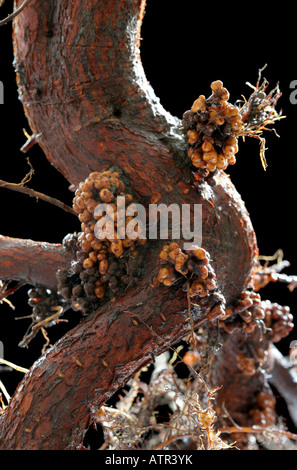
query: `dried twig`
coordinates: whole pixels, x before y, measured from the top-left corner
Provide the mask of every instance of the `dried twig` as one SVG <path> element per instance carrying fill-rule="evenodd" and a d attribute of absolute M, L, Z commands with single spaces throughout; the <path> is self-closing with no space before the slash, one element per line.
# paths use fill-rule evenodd
<path fill-rule="evenodd" d="M 24 153 L 26 153 L 32 146 L 36 144 L 38 140 L 37 140 L 42 134 L 40 133 L 36 135 L 35 134 L 29 135 L 26 130 L 27 129 L 23 129 L 23 132 L 27 140 L 20 150 L 21 151 Z"/>
<path fill-rule="evenodd" d="M 25 373 L 29 372 L 29 370 L 27 369 L 10 362 L 2 358 L 0 358 L 0 364 L 4 364 L 13 369 L 20 372 Z"/>
<path fill-rule="evenodd" d="M 286 268 L 290 266 L 289 262 L 283 259 L 283 254 L 282 250 L 278 250 L 273 256 L 257 256 L 258 261 L 263 259 L 266 263 L 262 266 L 259 262 L 257 265 L 254 272 L 253 277 L 254 287 L 257 292 L 271 282 L 281 282 L 287 284 L 290 291 L 292 291 L 296 288 L 297 284 L 297 275 L 292 275 L 282 274 L 281 271 Z M 268 262 L 276 260 L 276 263 L 268 267 Z"/>
<path fill-rule="evenodd" d="M 187 294 L 188 312 L 189 318 L 191 325 L 192 331 L 191 335 L 192 334 L 193 343 L 196 347 L 197 342 L 197 338 L 195 334 L 194 323 L 192 316 L 191 307 L 190 288 L 190 282 L 188 279 L 187 284 Z"/>
<path fill-rule="evenodd" d="M 274 130 L 266 127 L 285 117 L 276 111 L 275 107 L 279 98 L 282 94 L 277 83 L 277 86 L 266 95 L 266 90 L 269 84 L 265 78 L 260 85 L 262 71 L 266 68 L 266 64 L 259 72 L 257 84 L 254 86 L 247 82 L 247 85 L 251 87 L 254 91 L 249 98 L 240 109 L 240 113 L 242 117 L 243 125 L 238 132 L 238 136 L 242 136 L 243 140 L 247 137 L 245 136 L 257 138 L 260 142 L 260 158 L 265 171 L 267 167 L 267 163 L 265 157 L 265 138 L 261 136 L 264 130 Z"/>

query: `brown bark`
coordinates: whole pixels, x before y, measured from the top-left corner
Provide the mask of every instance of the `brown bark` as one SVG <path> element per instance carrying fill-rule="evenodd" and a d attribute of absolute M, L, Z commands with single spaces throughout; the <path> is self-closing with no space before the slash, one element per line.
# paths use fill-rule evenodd
<path fill-rule="evenodd" d="M 138 46 L 141 21 L 144 10 L 144 0 L 92 0 L 88 2 L 32 0 L 29 5 L 14 21 L 14 52 L 19 91 L 30 126 L 44 152 L 49 160 L 75 186 L 92 171 L 104 170 L 113 165 L 122 169 L 136 197 L 146 205 L 153 200 L 165 203 L 201 203 L 203 207 L 203 246 L 210 254 L 220 290 L 228 303 L 232 302 L 247 285 L 257 250 L 254 232 L 244 204 L 227 176 L 222 171 L 206 185 L 204 195 L 193 185 L 189 168 L 184 162 L 185 144 L 179 130 L 180 122 L 163 109 L 146 79 L 141 65 Z M 91 419 L 91 407 L 98 408 L 141 367 L 184 337 L 191 330 L 186 293 L 177 288 L 152 287 L 151 282 L 157 271 L 159 242 L 149 241 L 150 252 L 143 270 L 146 274 L 138 285 L 90 316 L 68 333 L 34 364 L 17 389 L 8 407 L 0 416 L 0 449 L 74 449 L 80 444 Z M 0 251 L 5 262 L 0 267 L 0 278 L 22 279 L 30 283 L 55 287 L 55 270 L 69 264 L 69 255 L 61 246 L 0 238 Z M 228 392 L 237 381 L 239 391 L 246 386 L 246 402 L 250 401 L 261 385 L 262 376 L 242 382 L 235 367 L 224 375 L 217 366 L 213 381 L 220 386 L 229 377 L 231 381 L 224 389 L 224 399 L 232 401 L 233 393 Z M 214 304 L 210 295 L 191 311 L 195 327 L 206 321 L 206 315 Z M 230 350 L 243 340 L 235 335 L 229 341 L 220 360 L 225 364 Z M 249 404 L 236 402 L 235 412 L 243 413 Z M 24 264 L 30 257 L 30 264 Z"/>

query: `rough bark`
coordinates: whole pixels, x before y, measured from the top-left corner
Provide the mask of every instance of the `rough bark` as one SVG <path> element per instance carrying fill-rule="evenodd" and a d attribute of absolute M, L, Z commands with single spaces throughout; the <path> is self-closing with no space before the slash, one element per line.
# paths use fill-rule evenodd
<path fill-rule="evenodd" d="M 56 289 L 57 285 L 56 274 L 57 269 L 67 267 L 71 261 L 71 254 L 63 248 L 61 244 L 54 244 L 13 238 L 0 235 L 0 250 L 1 256 L 0 279 L 5 280 L 20 280 L 32 285 L 40 284 L 46 286 L 50 289 Z"/>
<path fill-rule="evenodd" d="M 15 62 L 19 91 L 29 123 L 35 135 L 41 134 L 38 141 L 51 163 L 62 172 L 69 182 L 76 184 L 83 180 L 93 169 L 99 171 L 114 165 L 119 166 L 130 175 L 131 185 L 136 193 L 149 196 L 153 193 L 150 178 L 154 178 L 155 186 L 166 192 L 170 183 L 173 187 L 180 174 L 176 168 L 175 161 L 178 156 L 178 146 L 182 141 L 178 128 L 179 122 L 163 109 L 146 79 L 141 65 L 138 45 L 141 23 L 145 4 L 143 0 L 122 0 L 91 2 L 86 3 L 53 1 L 47 2 L 33 0 L 24 12 L 16 18 L 14 26 L 14 40 Z M 168 152 L 168 145 L 172 140 L 175 152 Z"/>

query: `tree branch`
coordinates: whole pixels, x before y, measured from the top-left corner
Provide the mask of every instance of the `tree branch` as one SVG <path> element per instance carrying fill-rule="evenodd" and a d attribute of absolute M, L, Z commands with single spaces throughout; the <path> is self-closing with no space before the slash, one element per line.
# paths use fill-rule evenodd
<path fill-rule="evenodd" d="M 1 259 L 0 270 L 0 279 L 22 280 L 32 285 L 40 284 L 50 289 L 57 289 L 56 273 L 57 269 L 69 266 L 71 261 L 71 252 L 64 249 L 62 245 L 42 242 L 37 242 L 33 241 L 7 237 L 0 235 L 0 255 Z"/>
<path fill-rule="evenodd" d="M 75 211 L 64 203 L 60 201 L 55 198 L 51 197 L 39 192 L 32 189 L 22 184 L 9 183 L 0 179 L 0 187 L 8 189 L 25 194 L 29 195 L 30 197 L 34 197 L 42 200 L 58 207 L 62 209 L 66 212 L 76 215 Z"/>
<path fill-rule="evenodd" d="M 25 111 L 34 135 L 40 134 L 39 142 L 48 159 L 75 186 L 94 170 L 99 171 L 115 165 L 122 169 L 136 197 L 146 204 L 154 200 L 168 204 L 203 204 L 203 247 L 210 253 L 219 288 L 228 303 L 237 298 L 249 281 L 257 248 L 253 228 L 243 202 L 227 176 L 222 171 L 205 183 L 203 192 L 193 182 L 191 172 L 181 161 L 186 149 L 178 129 L 179 121 L 166 112 L 159 103 L 145 77 L 139 57 L 139 33 L 145 2 L 140 0 L 97 0 L 84 2 L 32 0 L 29 6 L 14 20 L 14 46 L 18 85 Z M 0 416 L 0 449 L 74 449 L 80 444 L 91 421 L 90 406 L 99 407 L 140 368 L 191 331 L 186 293 L 176 288 L 152 287 L 152 279 L 158 268 L 158 250 L 161 241 L 150 241 L 150 254 L 143 269 L 143 278 L 139 285 L 105 306 L 68 333 L 34 364 L 17 389 L 8 407 Z M 56 245 L 9 239 L 0 237 L 0 249 L 4 262 L 0 270 L 0 278 L 24 279 L 29 283 L 40 283 L 50 288 L 55 286 L 55 271 L 71 262 L 71 255 Z M 232 351 L 236 351 L 243 340 L 242 336 L 229 335 L 224 354 L 219 356 L 214 367 L 213 381 L 231 396 L 230 389 L 235 387 L 238 396 L 234 402 L 234 412 L 243 413 L 248 407 L 260 378 L 245 378 L 236 384 L 230 375 L 228 359 L 231 355 L 234 375 L 236 366 Z M 202 324 L 212 306 L 211 297 L 205 297 L 191 312 L 194 329 Z M 239 399 L 242 388 L 247 385 L 250 390 L 242 404 Z"/>
<path fill-rule="evenodd" d="M 158 271 L 161 260 L 158 256 L 160 240 L 152 245 L 144 269 L 144 278 L 137 288 L 128 291 L 114 302 L 110 302 L 71 331 L 33 365 L 15 393 L 7 409 L 0 417 L 0 448 L 21 449 L 52 449 L 75 448 L 80 444 L 91 420 L 90 405 L 99 407 L 138 370 L 191 331 L 206 321 L 206 317 L 213 304 L 210 296 L 202 299 L 197 307 L 192 306 L 190 320 L 188 301 L 185 292 L 176 288 L 152 287 L 152 280 Z M 225 294 L 228 302 L 238 295 L 246 285 L 253 262 L 255 250 L 254 234 L 242 202 L 228 178 L 220 175 L 220 183 L 212 187 L 212 200 L 204 200 L 203 220 L 205 248 L 210 250 L 220 290 Z M 38 244 L 34 242 L 12 241 L 1 236 L 2 248 L 6 246 L 10 262 L 4 263 L 0 277 L 25 278 L 31 282 L 35 281 L 54 284 L 55 272 L 59 265 L 69 263 L 69 255 L 58 245 Z M 33 263 L 28 273 L 27 256 L 32 252 Z M 15 257 L 20 260 L 21 273 L 12 261 Z M 198 193 L 193 192 L 191 197 L 199 201 Z M 241 266 L 240 275 L 237 270 L 237 262 Z M 49 267 L 46 262 L 55 258 Z M 44 264 L 40 263 L 40 249 Z M 181 201 L 192 192 L 186 192 Z M 124 340 L 122 335 L 120 331 L 125 331 Z M 221 210 L 226 206 L 228 211 Z M 16 419 L 21 415 L 23 420 Z"/>
<path fill-rule="evenodd" d="M 69 332 L 32 366 L 13 396 L 8 407 L 0 416 L 0 448 L 13 450 L 22 449 L 30 450 L 39 449 L 75 449 L 81 444 L 85 433 L 92 419 L 92 415 L 116 390 L 122 386 L 142 367 L 150 363 L 155 355 L 159 355 L 191 331 L 191 324 L 188 317 L 187 302 L 184 293 L 168 289 L 152 288 L 144 281 L 140 286 L 114 302 L 112 306 L 108 304 Z M 203 314 L 201 308 L 194 309 L 192 313 L 195 327 L 201 325 L 212 305 L 208 300 L 203 302 Z M 119 335 L 119 331 L 125 331 L 125 335 Z"/>

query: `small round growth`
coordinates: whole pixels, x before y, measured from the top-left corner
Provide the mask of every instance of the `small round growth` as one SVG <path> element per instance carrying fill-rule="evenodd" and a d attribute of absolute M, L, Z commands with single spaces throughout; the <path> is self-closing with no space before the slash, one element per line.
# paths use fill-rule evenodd
<path fill-rule="evenodd" d="M 147 240 L 138 236 L 139 231 L 131 237 L 129 231 L 129 223 L 132 217 L 126 217 L 126 207 L 133 202 L 133 196 L 126 190 L 126 186 L 118 172 L 109 170 L 102 172 L 94 172 L 89 175 L 84 182 L 80 182 L 73 201 L 73 207 L 76 212 L 81 223 L 81 232 L 76 235 L 65 237 L 64 242 L 65 249 L 75 244 L 75 257 L 68 271 L 60 270 L 57 274 L 59 293 L 66 299 L 71 300 L 73 308 L 80 310 L 84 313 L 89 313 L 97 309 L 101 304 L 102 300 L 112 298 L 120 292 L 135 284 L 138 280 L 140 275 L 143 257 L 143 248 Z M 96 230 L 101 222 L 100 229 Z"/>
<path fill-rule="evenodd" d="M 32 307 L 32 316 L 34 323 L 38 323 L 52 317 L 54 312 L 51 309 L 58 306 L 65 306 L 65 302 L 56 292 L 41 286 L 29 289 L 28 294 L 28 305 Z M 47 326 L 51 326 L 55 324 L 56 318 L 52 322 L 48 322 Z"/>
<path fill-rule="evenodd" d="M 161 268 L 157 276 L 157 280 L 165 285 L 169 286 L 179 279 L 186 278 L 191 280 L 189 293 L 191 297 L 197 296 L 202 297 L 207 296 L 209 292 L 217 288 L 216 280 L 216 276 L 210 264 L 210 256 L 208 252 L 201 247 L 191 250 L 183 251 L 176 242 L 172 242 L 163 246 L 159 256 L 162 260 L 166 262 L 166 267 Z"/>
<path fill-rule="evenodd" d="M 252 426 L 256 426 L 266 430 L 268 440 L 270 439 L 269 434 L 269 427 L 274 426 L 277 420 L 277 415 L 275 410 L 276 400 L 270 388 L 265 385 L 263 389 L 254 396 L 256 401 L 248 411 L 247 416 L 247 425 Z M 263 432 L 257 432 L 256 428 L 254 434 L 247 434 L 243 432 L 234 432 L 230 434 L 231 442 L 235 442 L 236 447 L 242 450 L 259 450 L 259 444 L 263 438 Z"/>
<path fill-rule="evenodd" d="M 229 103 L 229 93 L 220 80 L 212 82 L 211 86 L 212 94 L 206 99 L 204 95 L 200 95 L 194 102 L 190 110 L 184 113 L 182 123 L 189 145 L 188 156 L 191 160 L 193 166 L 207 173 L 206 175 L 217 170 L 225 170 L 227 166 L 235 164 L 236 160 L 235 154 L 238 152 L 238 142 L 237 137 L 243 124 L 240 109 L 236 106 Z"/>
<path fill-rule="evenodd" d="M 257 364 L 255 358 L 251 357 L 249 357 L 245 354 L 243 353 L 239 353 L 236 357 L 237 365 L 238 369 L 244 373 L 242 374 L 249 375 L 254 375 L 256 372 L 257 368 Z"/>

